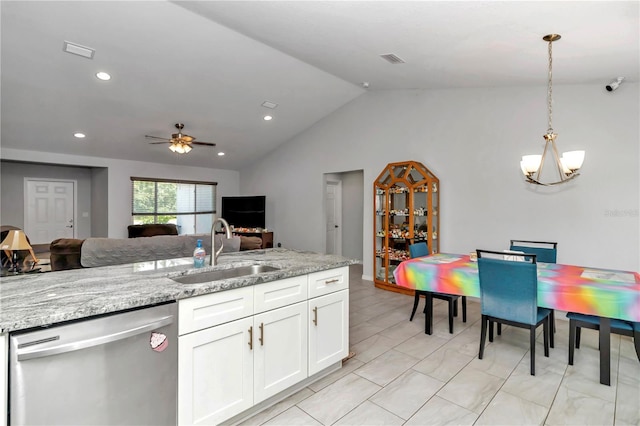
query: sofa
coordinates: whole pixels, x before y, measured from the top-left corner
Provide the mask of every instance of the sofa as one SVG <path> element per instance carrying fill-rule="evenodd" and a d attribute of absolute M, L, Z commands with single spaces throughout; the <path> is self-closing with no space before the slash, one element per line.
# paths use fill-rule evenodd
<path fill-rule="evenodd" d="M 142 238 L 98 238 L 76 239 L 65 238 L 54 240 L 50 245 L 50 262 L 52 271 L 114 265 L 154 260 L 166 259 L 192 256 L 198 239 L 201 239 L 207 254 L 211 254 L 211 234 L 200 234 L 198 235 L 159 235 Z M 235 235 L 231 240 L 224 239 L 222 234 L 215 234 L 217 248 L 221 242 L 223 248 L 222 253 L 240 251 L 243 238 Z"/>

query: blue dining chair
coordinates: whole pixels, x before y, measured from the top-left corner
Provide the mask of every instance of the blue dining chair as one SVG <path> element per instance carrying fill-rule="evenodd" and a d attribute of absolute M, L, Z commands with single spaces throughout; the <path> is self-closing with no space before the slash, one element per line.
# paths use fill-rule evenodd
<path fill-rule="evenodd" d="M 569 365 L 574 365 L 574 354 L 575 348 L 580 349 L 580 342 L 581 328 L 587 328 L 597 330 L 600 328 L 600 317 L 597 316 L 568 312 L 566 317 L 570 320 L 569 339 L 569 350 L 568 361 Z M 616 319 L 610 319 L 612 333 L 633 337 L 635 350 L 639 361 L 640 359 L 640 322 L 627 321 Z M 600 348 L 600 350 L 611 350 L 608 348 Z"/>
<path fill-rule="evenodd" d="M 504 259 L 504 252 L 485 250 L 477 250 L 482 317 L 481 322 L 481 334 L 479 354 L 479 359 L 483 358 L 487 329 L 490 323 L 506 324 L 530 330 L 530 369 L 531 375 L 535 375 L 535 336 L 537 327 L 543 324 L 544 352 L 545 357 L 549 357 L 549 323 L 550 309 L 537 307 L 537 270 L 536 255 L 528 253 L 521 261 Z M 490 329 L 489 341 L 493 341 L 492 333 Z"/>
<path fill-rule="evenodd" d="M 458 316 L 458 298 L 462 297 L 462 310 L 463 322 L 466 322 L 466 296 L 453 295 L 419 290 L 415 290 L 413 309 L 409 321 L 413 320 L 419 301 L 421 295 L 424 295 L 426 300 L 424 312 L 425 314 L 425 334 L 432 335 L 433 309 L 433 298 L 443 300 L 448 302 L 448 311 L 449 333 L 453 335 L 453 318 Z M 410 258 L 415 258 L 429 255 L 429 250 L 426 242 L 420 242 L 409 245 Z"/>
<path fill-rule="evenodd" d="M 550 263 L 556 263 L 557 255 L 557 242 L 549 242 L 526 240 L 516 240 L 512 239 L 510 242 L 510 251 L 516 251 L 535 254 L 537 258 L 537 262 Z M 555 315 L 554 310 L 551 310 L 550 317 L 550 323 L 552 327 L 552 331 L 550 334 L 550 347 L 554 348 L 554 334 L 556 330 L 555 323 Z M 499 336 L 501 333 L 501 325 L 498 323 L 497 332 Z"/>

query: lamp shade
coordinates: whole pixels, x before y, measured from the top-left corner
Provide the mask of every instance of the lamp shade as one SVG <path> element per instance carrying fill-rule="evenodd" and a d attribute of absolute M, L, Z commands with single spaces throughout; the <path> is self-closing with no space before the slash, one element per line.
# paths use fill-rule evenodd
<path fill-rule="evenodd" d="M 5 239 L 0 244 L 0 249 L 5 250 L 28 250 L 32 248 L 27 241 L 26 236 L 24 232 L 20 230 L 10 230 L 7 235 Z"/>
<path fill-rule="evenodd" d="M 527 155 L 523 156 L 522 155 L 521 168 L 524 174 L 535 173 L 539 168 L 541 163 L 542 155 Z"/>
<path fill-rule="evenodd" d="M 561 160 L 562 164 L 567 168 L 572 171 L 580 169 L 583 163 L 585 155 L 585 150 L 578 150 L 576 151 L 572 151 L 563 153 Z"/>

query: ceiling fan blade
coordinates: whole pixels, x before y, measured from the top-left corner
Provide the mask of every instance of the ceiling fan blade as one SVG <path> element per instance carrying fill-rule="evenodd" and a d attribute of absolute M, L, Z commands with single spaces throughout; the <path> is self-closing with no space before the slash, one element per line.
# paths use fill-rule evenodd
<path fill-rule="evenodd" d="M 170 141 L 163 141 L 159 142 L 149 142 L 149 144 L 162 144 L 173 143 Z"/>
<path fill-rule="evenodd" d="M 145 138 L 150 139 L 154 139 L 166 141 L 170 141 L 170 139 L 159 137 L 147 135 L 145 135 Z"/>
<path fill-rule="evenodd" d="M 197 145 L 210 146 L 212 147 L 217 145 L 215 143 L 203 142 L 197 142 L 195 141 L 190 143 L 193 145 Z"/>

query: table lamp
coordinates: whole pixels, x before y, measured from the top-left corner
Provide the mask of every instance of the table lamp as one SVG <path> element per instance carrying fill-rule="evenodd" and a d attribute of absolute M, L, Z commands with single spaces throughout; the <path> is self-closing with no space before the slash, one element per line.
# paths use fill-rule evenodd
<path fill-rule="evenodd" d="M 21 270 L 18 265 L 18 250 L 28 250 L 32 253 L 32 248 L 28 242 L 25 233 L 21 230 L 10 230 L 5 238 L 0 245 L 0 249 L 4 250 L 8 257 L 10 257 L 12 264 L 9 272 L 19 273 Z M 36 260 L 34 255 L 34 260 Z"/>

